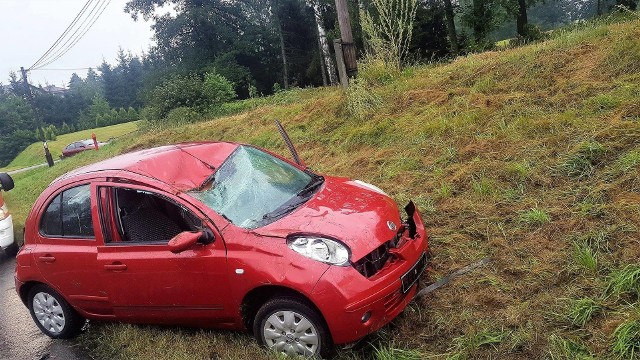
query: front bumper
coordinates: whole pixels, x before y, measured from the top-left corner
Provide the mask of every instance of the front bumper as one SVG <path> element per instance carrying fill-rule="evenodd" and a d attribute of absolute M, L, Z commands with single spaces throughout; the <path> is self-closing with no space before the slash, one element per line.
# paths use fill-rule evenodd
<path fill-rule="evenodd" d="M 0 247 L 3 251 L 5 249 L 14 243 L 14 235 L 12 217 L 10 214 L 8 217 L 0 221 Z"/>
<path fill-rule="evenodd" d="M 380 329 L 400 314 L 413 299 L 417 292 L 418 281 L 405 292 L 402 291 L 402 276 L 412 269 L 422 256 L 428 252 L 428 239 L 420 218 L 417 225 L 417 236 L 396 250 L 398 257 L 394 262 L 387 263 L 378 273 L 369 278 L 365 277 L 352 267 L 330 267 L 315 287 L 312 293 L 312 298 L 322 313 L 329 327 L 334 343 L 343 344 L 356 341 L 367 335 Z"/>

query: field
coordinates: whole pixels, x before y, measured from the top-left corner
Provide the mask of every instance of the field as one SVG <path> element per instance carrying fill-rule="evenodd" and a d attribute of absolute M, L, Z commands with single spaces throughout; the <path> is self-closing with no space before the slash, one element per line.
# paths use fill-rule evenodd
<path fill-rule="evenodd" d="M 321 173 L 347 176 L 379 185 L 401 204 L 413 198 L 422 212 L 431 235 L 433 270 L 423 281 L 432 282 L 457 269 L 488 256 L 492 262 L 411 304 L 391 325 L 349 350 L 341 350 L 338 359 L 594 359 L 640 359 L 640 39 L 640 18 L 634 15 L 616 23 L 592 23 L 555 33 L 550 40 L 525 47 L 466 56 L 446 64 L 410 68 L 397 77 L 380 82 L 363 95 L 356 89 L 346 93 L 336 88 L 289 91 L 237 115 L 163 129 L 152 128 L 118 140 L 108 150 L 83 154 L 53 167 L 16 175 L 17 188 L 6 197 L 20 224 L 33 200 L 51 179 L 75 167 L 113 154 L 156 145 L 193 140 L 226 140 L 247 142 L 288 155 L 272 121 L 281 119 L 306 163 Z M 227 332 L 95 323 L 77 340 L 97 359 L 262 359 L 275 358 L 258 347 L 249 335 Z"/>
<path fill-rule="evenodd" d="M 119 137 L 137 130 L 137 126 L 138 122 L 131 122 L 95 129 L 84 130 L 72 133 L 57 136 L 56 141 L 48 141 L 47 143 L 54 160 L 60 158 L 64 147 L 73 142 L 82 140 L 91 139 L 92 133 L 95 133 L 98 140 L 104 142 L 110 139 Z M 46 162 L 42 142 L 38 142 L 31 145 L 17 156 L 11 163 L 4 168 L 0 168 L 0 171 L 6 172 L 31 166 L 41 164 Z"/>

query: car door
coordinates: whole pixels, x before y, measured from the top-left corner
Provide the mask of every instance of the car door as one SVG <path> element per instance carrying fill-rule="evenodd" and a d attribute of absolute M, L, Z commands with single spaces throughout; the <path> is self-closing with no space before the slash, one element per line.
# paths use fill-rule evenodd
<path fill-rule="evenodd" d="M 98 262 L 102 272 L 101 278 L 116 317 L 122 321 L 193 325 L 210 325 L 212 321 L 224 323 L 232 321 L 229 303 L 229 286 L 227 276 L 226 249 L 223 241 L 214 225 L 195 208 L 167 193 L 139 186 L 104 183 L 96 185 L 100 200 L 99 206 L 103 228 L 106 232 L 104 245 L 98 247 Z M 168 244 L 169 236 L 175 236 L 177 231 L 189 231 L 197 229 L 212 231 L 216 239 L 210 244 L 197 244 L 192 248 L 177 254 L 170 252 Z M 178 223 L 177 228 L 166 224 L 170 222 Z M 189 225 L 182 217 L 189 218 L 193 224 Z M 141 213 L 134 222 L 128 219 Z M 124 200 L 135 194 L 134 199 Z"/>
<path fill-rule="evenodd" d="M 99 274 L 96 262 L 97 254 L 97 243 L 103 240 L 94 235 L 100 231 L 96 221 L 97 213 L 92 210 L 95 203 L 95 195 L 92 191 L 90 185 L 85 183 L 68 186 L 53 194 L 43 206 L 39 220 L 35 244 L 32 252 L 38 268 L 46 282 L 55 289 L 75 307 L 96 315 L 110 315 L 109 307 L 99 285 L 96 280 Z"/>

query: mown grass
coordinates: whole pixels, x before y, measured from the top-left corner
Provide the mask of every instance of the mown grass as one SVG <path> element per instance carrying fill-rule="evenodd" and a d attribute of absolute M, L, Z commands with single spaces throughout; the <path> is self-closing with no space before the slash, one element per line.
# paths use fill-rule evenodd
<path fill-rule="evenodd" d="M 370 108 L 367 101 L 357 101 L 362 118 L 356 117 L 347 95 L 338 88 L 301 90 L 238 105 L 238 114 L 182 126 L 147 127 L 145 132 L 118 141 L 106 151 L 86 153 L 47 169 L 40 169 L 16 176 L 17 188 L 6 196 L 18 222 L 23 222 L 31 203 L 52 178 L 72 168 L 119 152 L 182 141 L 205 140 L 227 140 L 251 143 L 288 156 L 287 151 L 272 122 L 281 119 L 306 162 L 318 172 L 360 179 L 379 185 L 401 204 L 413 198 L 425 217 L 434 254 L 432 271 L 426 280 L 437 278 L 483 257 L 491 257 L 491 264 L 415 301 L 396 321 L 352 349 L 340 351 L 339 359 L 372 359 L 415 355 L 424 358 L 576 359 L 637 357 L 638 274 L 640 210 L 640 177 L 637 154 L 640 139 L 640 77 L 638 55 L 640 18 L 634 16 L 620 22 L 590 23 L 553 34 L 550 40 L 520 48 L 467 56 L 447 64 L 411 68 L 390 81 L 364 89 L 381 102 Z M 214 358 L 244 358 L 263 359 L 273 357 L 256 346 L 249 335 L 225 332 L 95 323 L 79 339 L 95 358 Z M 559 308 L 558 299 L 568 299 L 571 306 Z M 549 316 L 554 311 L 564 316 Z"/>
<path fill-rule="evenodd" d="M 90 139 L 93 133 L 95 133 L 98 141 L 106 142 L 110 139 L 119 137 L 133 132 L 138 129 L 138 122 L 131 122 L 95 129 L 84 130 L 67 134 L 59 135 L 55 141 L 48 141 L 47 144 L 54 159 L 59 159 L 62 153 L 63 148 L 72 142 Z M 38 142 L 31 145 L 17 156 L 13 161 L 4 168 L 0 168 L 0 172 L 5 172 L 40 164 L 46 163 L 42 142 Z"/>

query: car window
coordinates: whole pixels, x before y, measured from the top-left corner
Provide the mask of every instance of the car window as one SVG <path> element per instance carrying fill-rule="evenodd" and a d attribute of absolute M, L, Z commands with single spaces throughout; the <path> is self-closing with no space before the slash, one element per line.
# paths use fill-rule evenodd
<path fill-rule="evenodd" d="M 65 148 L 68 150 L 70 150 L 75 149 L 76 145 L 75 147 L 75 143 L 71 144 L 70 144 Z"/>
<path fill-rule="evenodd" d="M 91 212 L 91 196 L 90 187 L 88 184 L 66 190 L 54 198 L 48 206 L 42 218 L 40 225 L 41 234 L 50 237 L 94 238 L 93 224 Z"/>
<path fill-rule="evenodd" d="M 105 242 L 142 243 L 166 243 L 181 232 L 202 230 L 203 226 L 202 220 L 187 209 L 160 195 L 141 190 L 122 188 L 106 188 L 112 195 L 106 194 L 102 187 L 97 190 L 101 195 L 101 202 L 100 206 L 103 225 L 105 232 Z M 115 202 L 115 205 L 103 204 L 110 199 Z"/>

